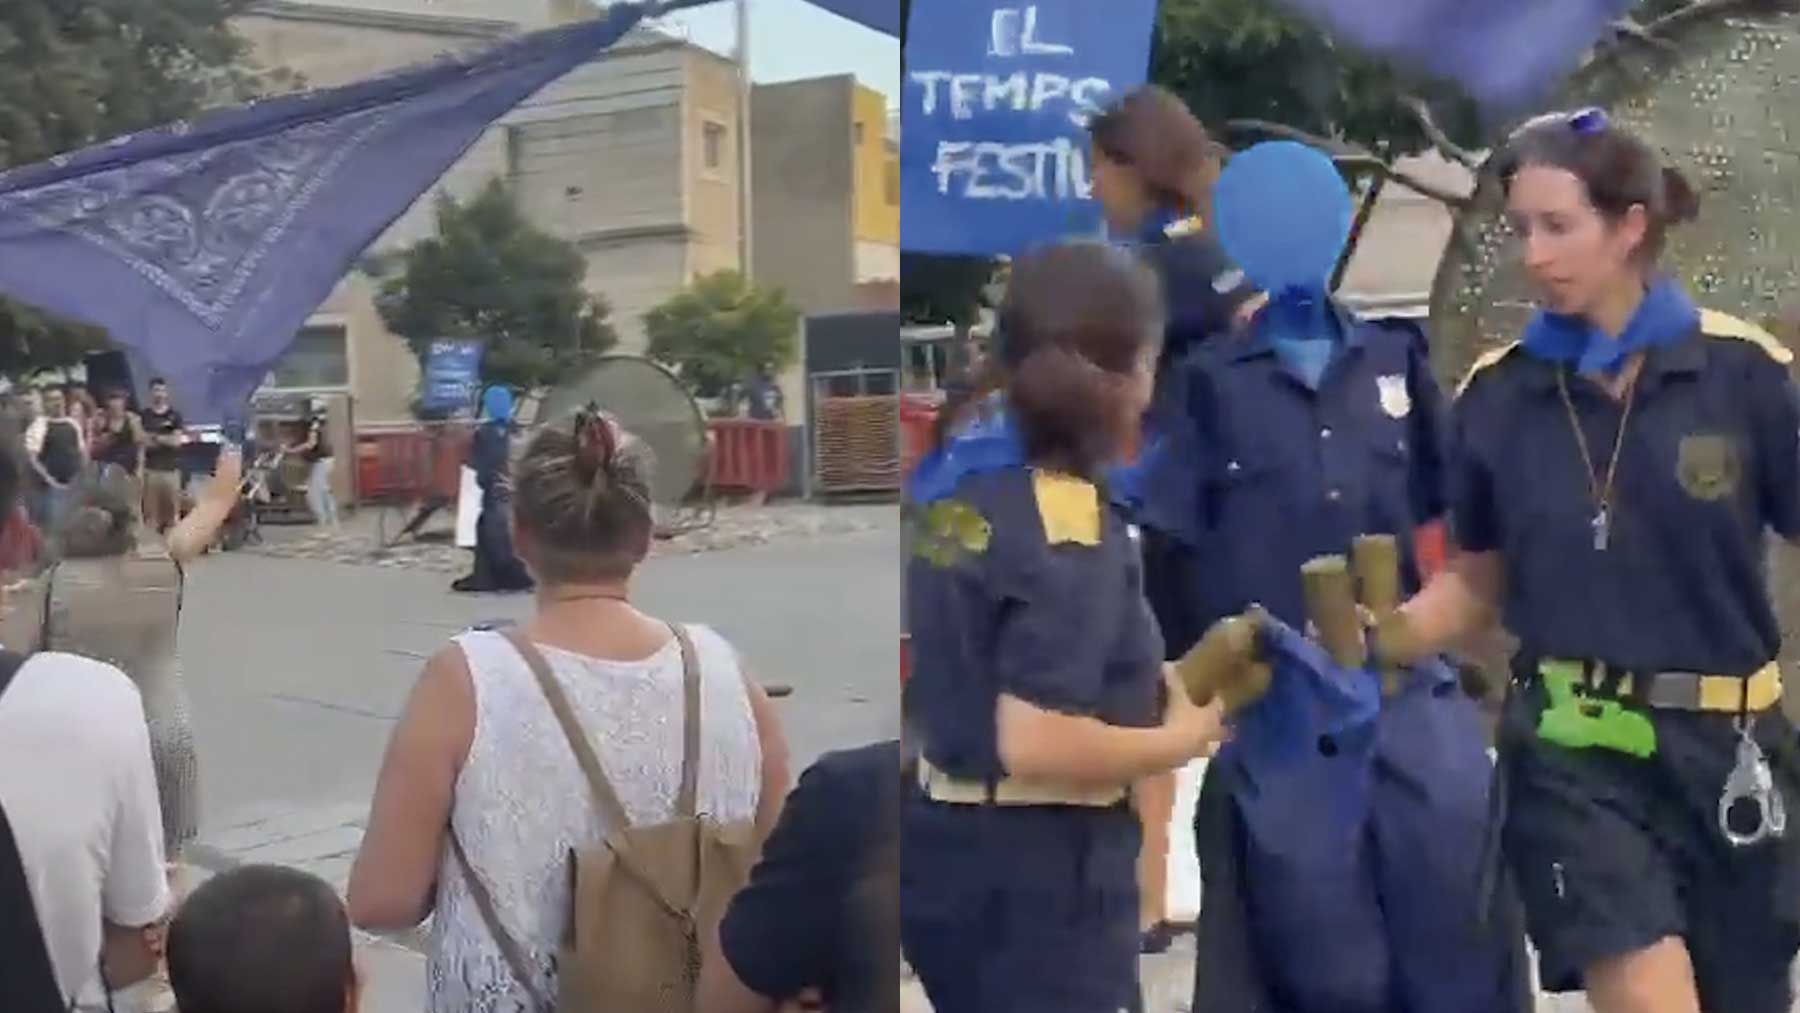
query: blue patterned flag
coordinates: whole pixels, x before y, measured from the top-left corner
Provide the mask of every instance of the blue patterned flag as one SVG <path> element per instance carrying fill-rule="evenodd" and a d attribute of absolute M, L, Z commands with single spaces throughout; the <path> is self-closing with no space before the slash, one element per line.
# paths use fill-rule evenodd
<path fill-rule="evenodd" d="M 1357 47 L 1423 73 L 1457 82 L 1466 93 L 1495 115 L 1509 114 L 1547 97 L 1612 23 L 1636 4 L 1638 0 L 1281 0 L 1287 7 Z"/>
<path fill-rule="evenodd" d="M 813 4 L 826 10 L 880 32 L 898 37 L 900 29 L 900 9 L 899 0 L 810 0 Z"/>
<path fill-rule="evenodd" d="M 134 360 L 169 378 L 187 416 L 203 423 L 236 416 L 303 324 L 364 249 L 442 175 L 497 119 L 525 98 L 614 43 L 646 14 L 644 5 L 619 2 L 596 20 L 522 36 L 489 49 L 339 88 L 282 97 L 121 138 L 44 163 L 0 173 L 0 293 L 106 329 Z"/>

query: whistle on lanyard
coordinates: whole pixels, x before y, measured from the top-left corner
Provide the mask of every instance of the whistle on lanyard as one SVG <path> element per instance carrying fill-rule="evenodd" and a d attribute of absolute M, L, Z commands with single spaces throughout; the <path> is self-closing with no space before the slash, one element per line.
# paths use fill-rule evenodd
<path fill-rule="evenodd" d="M 1243 614 L 1219 620 L 1173 667 L 1189 696 L 1198 706 L 1206 706 L 1218 697 L 1228 713 L 1234 713 L 1255 702 L 1266 692 L 1273 678 L 1272 668 L 1261 656 L 1261 633 L 1269 616 L 1259 607 L 1253 606 Z"/>
<path fill-rule="evenodd" d="M 1656 732 L 1647 715 L 1627 707 L 1620 701 L 1594 698 L 1585 694 L 1578 685 L 1582 675 L 1579 665 L 1545 661 L 1538 671 L 1547 692 L 1548 702 L 1539 719 L 1537 734 L 1540 739 L 1568 749 L 1601 748 L 1640 758 L 1649 758 L 1656 753 Z"/>

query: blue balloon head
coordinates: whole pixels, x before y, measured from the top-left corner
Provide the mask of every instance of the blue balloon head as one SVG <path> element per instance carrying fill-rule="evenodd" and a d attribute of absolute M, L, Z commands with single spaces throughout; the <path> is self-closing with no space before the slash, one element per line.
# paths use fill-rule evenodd
<path fill-rule="evenodd" d="M 499 421 L 510 421 L 514 408 L 514 399 L 511 390 L 504 386 L 496 385 L 486 389 L 482 401 L 482 413 L 484 418 Z"/>
<path fill-rule="evenodd" d="M 1227 255 L 1257 287 L 1272 294 L 1290 290 L 1324 292 L 1349 237 L 1354 205 L 1349 189 L 1331 159 L 1308 146 L 1290 140 L 1261 143 L 1230 158 L 1213 192 L 1215 231 Z"/>

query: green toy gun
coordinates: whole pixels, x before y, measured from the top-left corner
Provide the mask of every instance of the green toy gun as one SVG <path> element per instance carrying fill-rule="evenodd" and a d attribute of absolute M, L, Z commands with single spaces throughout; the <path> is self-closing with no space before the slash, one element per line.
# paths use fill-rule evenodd
<path fill-rule="evenodd" d="M 1656 749 L 1656 732 L 1648 716 L 1628 708 L 1620 701 L 1595 699 L 1585 695 L 1577 688 L 1583 674 L 1579 663 L 1547 661 L 1540 665 L 1539 672 L 1548 693 L 1548 703 L 1539 720 L 1537 734 L 1542 740 L 1571 749 L 1601 748 L 1641 758 L 1654 756 Z"/>

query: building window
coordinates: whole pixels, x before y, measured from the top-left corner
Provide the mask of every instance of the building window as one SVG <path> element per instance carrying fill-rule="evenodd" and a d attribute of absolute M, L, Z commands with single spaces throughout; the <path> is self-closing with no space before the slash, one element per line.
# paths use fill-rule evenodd
<path fill-rule="evenodd" d="M 889 158 L 885 163 L 884 182 L 885 198 L 887 206 L 898 207 L 901 201 L 900 195 L 901 183 L 899 163 L 896 159 Z"/>
<path fill-rule="evenodd" d="M 853 130 L 854 144 L 859 148 L 864 145 L 865 137 L 865 124 L 861 121 L 856 121 L 853 125 Z"/>
<path fill-rule="evenodd" d="M 344 388 L 348 386 L 349 378 L 346 329 L 342 325 L 307 326 L 299 331 L 295 341 L 274 370 L 269 386 L 280 389 Z"/>
<path fill-rule="evenodd" d="M 703 148 L 704 166 L 709 171 L 718 172 L 723 170 L 724 161 L 726 127 L 722 124 L 709 121 L 703 125 Z"/>

